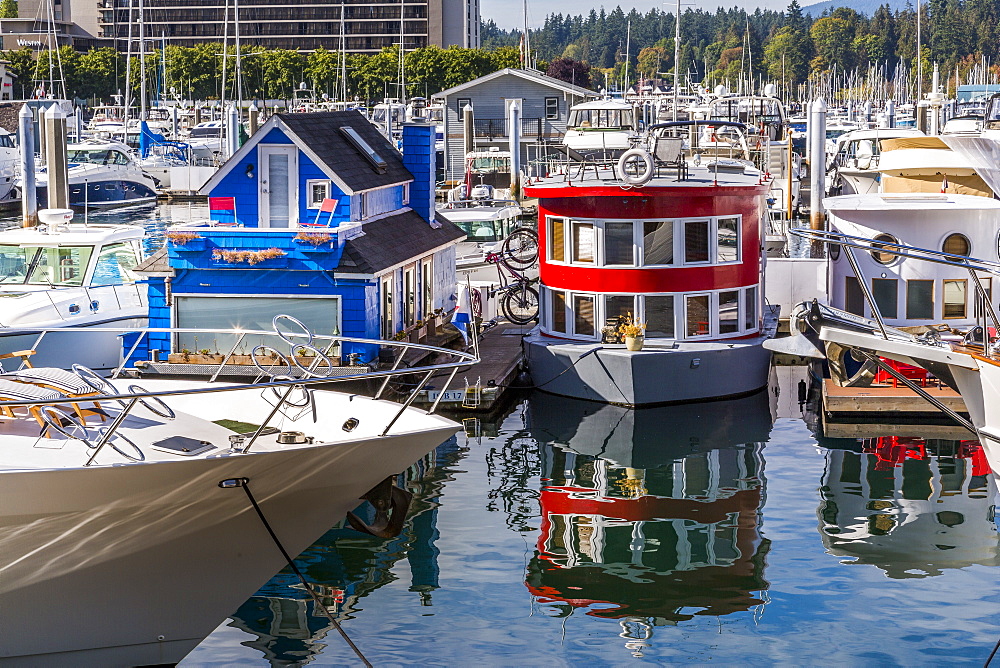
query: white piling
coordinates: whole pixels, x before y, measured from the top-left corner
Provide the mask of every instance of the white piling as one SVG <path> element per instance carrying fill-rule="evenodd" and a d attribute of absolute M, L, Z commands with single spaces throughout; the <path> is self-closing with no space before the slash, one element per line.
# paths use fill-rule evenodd
<path fill-rule="evenodd" d="M 67 149 L 67 118 L 58 105 L 53 105 L 45 116 L 45 125 L 43 133 L 46 137 L 47 208 L 54 209 L 69 209 L 69 199 Z"/>
<path fill-rule="evenodd" d="M 471 104 L 467 104 L 463 109 L 463 127 L 464 151 L 466 155 L 475 150 L 474 127 L 474 112 Z M 465 156 L 463 156 L 462 172 L 464 173 L 465 169 L 464 162 Z"/>
<path fill-rule="evenodd" d="M 509 148 L 511 156 L 510 165 L 510 188 L 512 197 L 516 199 L 520 200 L 519 176 L 520 174 L 520 142 L 521 133 L 520 122 L 521 118 L 520 107 L 515 100 L 510 106 Z"/>
<path fill-rule="evenodd" d="M 811 180 L 810 191 L 810 227 L 815 230 L 824 230 L 824 222 L 823 199 L 825 195 L 826 157 L 825 145 L 826 141 L 826 122 L 827 106 L 823 98 L 818 98 L 811 104 L 808 128 L 811 151 L 811 160 L 809 168 Z"/>
<path fill-rule="evenodd" d="M 37 225 L 37 203 L 35 173 L 34 135 L 33 119 L 29 106 L 24 104 L 18 114 L 19 150 L 19 164 L 22 180 L 21 202 L 22 206 L 22 226 L 27 227 L 33 227 Z"/>
<path fill-rule="evenodd" d="M 250 135 L 255 134 L 259 126 L 259 110 L 255 103 L 252 102 L 248 110 L 249 120 L 249 129 Z"/>
<path fill-rule="evenodd" d="M 890 99 L 886 103 L 885 111 L 887 122 L 887 128 L 895 128 L 895 104 L 894 100 Z"/>
<path fill-rule="evenodd" d="M 179 128 L 178 109 L 176 104 L 170 107 L 171 111 L 171 125 L 172 139 L 177 140 L 179 137 Z"/>
<path fill-rule="evenodd" d="M 39 144 L 37 153 L 39 157 L 39 161 L 44 167 L 47 153 L 46 148 L 46 137 L 45 108 L 39 105 L 37 115 L 37 126 Z"/>
<path fill-rule="evenodd" d="M 79 142 L 83 141 L 83 111 L 81 107 L 77 106 L 74 113 L 74 126 L 75 141 Z"/>
<path fill-rule="evenodd" d="M 227 157 L 232 157 L 237 151 L 239 147 L 239 112 L 234 102 L 229 106 L 226 116 L 226 134 L 228 153 Z"/>

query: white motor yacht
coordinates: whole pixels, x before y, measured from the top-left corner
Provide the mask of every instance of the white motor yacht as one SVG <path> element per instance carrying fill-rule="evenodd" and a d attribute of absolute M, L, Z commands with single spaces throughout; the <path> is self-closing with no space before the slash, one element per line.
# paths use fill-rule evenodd
<path fill-rule="evenodd" d="M 144 325 L 147 317 L 146 284 L 137 282 L 133 270 L 142 258 L 141 241 L 144 235 L 143 228 L 121 225 L 42 225 L 34 228 L 17 228 L 0 232 L 0 354 L 24 350 L 36 350 L 35 363 L 65 368 L 76 362 L 97 369 L 113 368 L 118 364 L 121 344 L 116 333 L 105 328 Z M 57 331 L 41 335 L 38 330 L 71 326 L 85 328 L 67 338 Z"/>
<path fill-rule="evenodd" d="M 880 177 L 878 169 L 882 153 L 881 140 L 925 136 L 921 131 L 914 129 L 891 128 L 853 130 L 837 137 L 837 148 L 832 162 L 829 182 L 831 190 L 839 188 L 839 194 L 845 195 L 856 194 L 866 194 L 878 192 Z"/>
<path fill-rule="evenodd" d="M 0 519 L 0 625 L 4 630 L 0 661 L 10 665 L 128 666 L 177 663 L 286 563 L 281 550 L 294 557 L 342 519 L 366 495 L 383 491 L 394 512 L 405 512 L 406 495 L 385 482 L 461 429 L 451 420 L 391 402 L 312 386 L 330 378 L 276 380 L 259 386 L 179 380 L 106 380 L 79 366 L 72 372 L 46 368 L 0 378 L 0 409 L 8 414 L 0 424 L 4 445 L 0 461 L 0 489 L 4 490 Z M 431 348 L 451 361 L 438 366 L 444 370 L 475 361 L 470 354 Z M 349 379 L 355 382 L 374 375 L 365 367 Z"/>
<path fill-rule="evenodd" d="M 154 202 L 156 197 L 156 181 L 143 171 L 136 157 L 127 145 L 114 141 L 91 140 L 75 144 L 69 144 L 67 150 L 69 185 L 69 201 L 71 206 L 86 208 L 106 208 Z M 44 207 L 48 201 L 47 193 L 48 175 L 45 167 L 36 170 L 36 184 L 39 207 Z"/>
<path fill-rule="evenodd" d="M 605 152 L 612 153 L 620 153 L 630 148 L 638 136 L 635 127 L 635 119 L 633 106 L 620 100 L 600 100 L 577 104 L 570 109 L 563 144 L 569 148 L 581 153 Z"/>

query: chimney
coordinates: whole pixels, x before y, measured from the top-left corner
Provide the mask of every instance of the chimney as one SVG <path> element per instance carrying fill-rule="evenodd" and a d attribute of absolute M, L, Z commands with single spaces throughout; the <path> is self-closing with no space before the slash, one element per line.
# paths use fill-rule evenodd
<path fill-rule="evenodd" d="M 434 220 L 435 210 L 435 172 L 436 162 L 435 139 L 435 124 L 426 122 L 411 122 L 403 124 L 402 142 L 403 164 L 415 178 L 410 187 L 409 200 L 411 208 L 418 213 L 429 223 Z"/>

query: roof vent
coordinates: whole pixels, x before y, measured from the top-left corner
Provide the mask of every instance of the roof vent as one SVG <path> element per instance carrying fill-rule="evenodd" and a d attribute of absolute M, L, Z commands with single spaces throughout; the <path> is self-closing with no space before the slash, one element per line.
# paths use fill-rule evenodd
<path fill-rule="evenodd" d="M 347 126 L 340 126 L 339 130 L 350 142 L 369 162 L 378 174 L 384 174 L 387 170 L 387 163 L 360 135 L 353 127 Z"/>

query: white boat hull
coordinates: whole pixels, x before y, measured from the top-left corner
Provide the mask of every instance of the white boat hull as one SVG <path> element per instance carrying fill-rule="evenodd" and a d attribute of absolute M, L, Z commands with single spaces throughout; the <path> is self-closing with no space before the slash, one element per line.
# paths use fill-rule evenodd
<path fill-rule="evenodd" d="M 327 392 L 317 392 L 318 424 L 312 422 L 312 413 L 282 424 L 344 441 L 331 444 L 274 446 L 274 437 L 258 453 L 209 456 L 150 464 L 28 471 L 0 471 L 0 625 L 5 636 L 0 648 L 1 665 L 135 665 L 177 662 L 285 564 L 241 489 L 221 489 L 220 480 L 244 477 L 282 543 L 293 556 L 301 552 L 357 505 L 359 497 L 387 476 L 397 473 L 455 433 L 458 426 L 446 419 L 409 410 L 386 438 L 377 435 L 399 408 L 394 404 Z M 198 408 L 215 419 L 257 416 L 258 423 L 267 407 L 259 391 L 166 398 L 174 409 Z M 349 436 L 339 427 L 347 417 L 359 417 L 360 425 Z M 142 381 L 147 390 L 166 389 L 171 381 Z"/>

